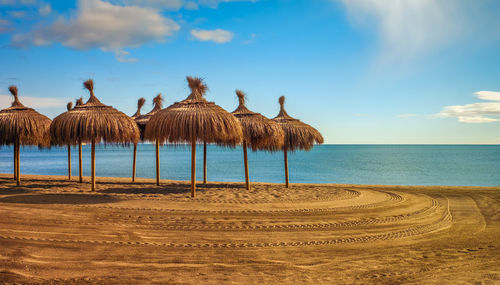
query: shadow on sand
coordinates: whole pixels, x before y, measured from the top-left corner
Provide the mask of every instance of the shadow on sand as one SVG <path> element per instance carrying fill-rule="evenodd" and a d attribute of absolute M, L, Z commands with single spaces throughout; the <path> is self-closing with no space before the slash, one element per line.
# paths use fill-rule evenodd
<path fill-rule="evenodd" d="M 11 203 L 34 204 L 89 204 L 110 203 L 119 201 L 119 200 L 110 196 L 106 195 L 79 194 L 32 194 L 30 195 L 19 195 L 0 198 L 0 203 Z"/>
<path fill-rule="evenodd" d="M 110 187 L 106 189 L 98 190 L 99 193 L 120 194 L 166 194 L 164 195 L 173 194 L 183 194 L 190 195 L 191 188 L 190 184 L 186 183 L 170 183 L 166 182 L 168 183 L 163 183 L 158 186 L 153 183 L 129 184 L 125 184 L 130 187 Z M 234 189 L 236 190 L 245 189 L 245 184 L 235 184 L 217 183 L 203 184 L 199 183 L 197 186 L 197 192 L 202 192 L 206 190 L 213 189 Z M 120 183 L 111 183 L 109 184 L 120 185 Z"/>

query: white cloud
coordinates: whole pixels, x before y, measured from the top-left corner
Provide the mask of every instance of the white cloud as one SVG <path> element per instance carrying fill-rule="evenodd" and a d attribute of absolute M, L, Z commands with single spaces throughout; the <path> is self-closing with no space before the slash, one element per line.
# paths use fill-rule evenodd
<path fill-rule="evenodd" d="M 483 100 L 494 101 L 492 102 L 484 102 L 461 105 L 446 106 L 440 113 L 436 114 L 436 117 L 445 118 L 454 117 L 458 118 L 459 122 L 468 123 L 484 123 L 495 122 L 500 121 L 500 118 L 496 118 L 500 115 L 500 92 L 488 91 L 480 91 L 475 93 L 476 97 Z"/>
<path fill-rule="evenodd" d="M 455 0 L 451 1 L 443 0 L 339 0 L 345 5 L 351 20 L 358 24 L 369 27 L 376 27 L 380 36 L 384 55 L 395 57 L 411 57 L 448 43 L 468 28 L 463 16 L 464 1 Z"/>
<path fill-rule="evenodd" d="M 478 98 L 482 100 L 499 101 L 500 101 L 500 92 L 488 91 L 480 91 L 475 93 Z"/>
<path fill-rule="evenodd" d="M 197 39 L 201 41 L 212 41 L 218 43 L 226 43 L 231 41 L 233 37 L 233 33 L 229 31 L 221 29 L 211 30 L 207 30 L 193 29 L 192 31 L 191 29 L 191 34 Z"/>
<path fill-rule="evenodd" d="M 39 27 L 26 34 L 17 34 L 12 37 L 12 45 L 20 47 L 31 45 L 49 45 L 54 42 L 58 42 L 65 46 L 81 50 L 99 48 L 105 51 L 119 51 L 127 47 L 138 47 L 149 42 L 159 42 L 164 41 L 166 37 L 170 36 L 180 28 L 173 20 L 162 17 L 157 10 L 132 6 L 120 6 L 98 0 L 79 0 L 77 13 L 69 19 L 60 19 L 48 26 Z"/>
<path fill-rule="evenodd" d="M 38 11 L 41 16 L 45 17 L 49 15 L 52 11 L 52 9 L 50 3 L 45 5 L 44 5 L 40 7 L 39 7 Z"/>
<path fill-rule="evenodd" d="M 65 106 L 67 102 L 65 100 L 57 98 L 47 98 L 24 96 L 20 96 L 19 99 L 26 107 L 37 109 L 38 108 L 47 108 Z M 13 96 L 9 95 L 4 95 L 0 94 L 0 110 L 5 108 L 10 107 L 13 101 Z"/>
<path fill-rule="evenodd" d="M 403 114 L 398 114 L 397 117 L 400 118 L 406 119 L 420 116 L 417 114 L 405 113 Z"/>

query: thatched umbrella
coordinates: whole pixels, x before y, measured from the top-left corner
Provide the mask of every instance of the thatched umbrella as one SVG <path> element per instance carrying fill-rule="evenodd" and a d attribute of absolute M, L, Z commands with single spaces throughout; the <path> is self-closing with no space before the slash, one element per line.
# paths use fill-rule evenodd
<path fill-rule="evenodd" d="M 175 143 L 186 142 L 191 142 L 191 196 L 195 198 L 196 192 L 196 160 L 196 141 L 202 142 L 215 143 L 233 147 L 241 141 L 242 137 L 242 132 L 241 125 L 235 117 L 213 102 L 209 102 L 203 97 L 208 88 L 200 78 L 186 77 L 192 93 L 184 100 L 173 104 L 167 108 L 156 113 L 150 120 L 146 127 L 145 138 L 151 140 L 156 140 L 160 142 L 171 142 Z"/>
<path fill-rule="evenodd" d="M 57 144 L 76 144 L 82 142 L 91 143 L 91 173 L 92 191 L 95 191 L 95 144 L 100 142 L 109 143 L 120 143 L 125 144 L 138 142 L 140 135 L 137 125 L 132 119 L 123 113 L 109 106 L 102 104 L 93 93 L 93 80 L 84 81 L 84 86 L 90 93 L 90 97 L 86 104 L 76 106 L 71 110 L 56 117 L 53 121 L 50 128 L 50 133 L 53 141 Z"/>
<path fill-rule="evenodd" d="M 283 145 L 286 188 L 289 188 L 288 162 L 287 151 L 304 150 L 308 151 L 313 147 L 314 143 L 323 144 L 323 138 L 319 131 L 311 126 L 300 121 L 288 115 L 284 108 L 285 96 L 279 97 L 280 111 L 278 115 L 273 120 L 277 122 L 282 127 L 285 134 L 285 140 Z"/>
<path fill-rule="evenodd" d="M 163 98 L 161 92 L 155 97 L 153 99 L 153 109 L 149 112 L 147 114 L 141 115 L 140 110 L 146 101 L 143 97 L 138 100 L 138 109 L 136 113 L 132 117 L 138 125 L 140 131 L 141 137 L 141 141 L 144 141 L 144 134 L 147 123 L 153 115 L 157 112 L 162 109 L 163 103 Z M 160 176 L 159 169 L 160 171 L 159 158 L 159 143 L 157 140 L 156 145 L 156 180 L 158 186 L 159 184 Z M 135 174 L 136 156 L 137 144 L 134 144 L 134 153 L 133 172 L 133 176 L 132 181 L 135 182 Z"/>
<path fill-rule="evenodd" d="M 132 180 L 132 182 L 135 182 L 136 171 L 136 167 L 137 149 L 137 143 L 134 143 L 133 158 Z M 134 122 L 137 117 L 141 116 L 141 112 L 140 111 L 143 106 L 144 105 L 146 100 L 142 97 L 138 99 L 138 105 L 136 113 L 130 117 L 134 120 Z M 141 137 L 141 139 L 143 135 L 141 134 L 143 133 L 140 129 Z"/>
<path fill-rule="evenodd" d="M 14 97 L 14 101 L 10 107 L 0 111 L 0 145 L 14 145 L 14 177 L 18 186 L 20 185 L 20 145 L 49 146 L 50 142 L 49 129 L 51 122 L 49 118 L 35 111 L 34 109 L 26 107 L 19 101 L 18 94 L 18 90 L 16 86 L 10 86 L 9 90 Z"/>
<path fill-rule="evenodd" d="M 243 143 L 242 143 L 244 158 L 246 189 L 250 191 L 249 174 L 247 152 L 247 145 L 254 151 L 260 150 L 275 151 L 282 149 L 284 141 L 284 133 L 279 124 L 272 120 L 267 118 L 259 113 L 252 112 L 247 108 L 245 103 L 246 95 L 242 90 L 235 90 L 239 101 L 239 105 L 236 110 L 231 113 L 237 118 L 238 118 L 242 126 L 243 132 Z"/>

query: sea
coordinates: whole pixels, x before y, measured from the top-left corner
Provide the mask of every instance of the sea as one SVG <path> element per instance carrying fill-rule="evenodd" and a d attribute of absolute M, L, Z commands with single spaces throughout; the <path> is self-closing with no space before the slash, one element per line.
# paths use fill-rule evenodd
<path fill-rule="evenodd" d="M 419 185 L 490 186 L 500 186 L 500 145 L 319 145 L 308 151 L 298 151 L 288 154 L 290 183 L 330 183 L 355 184 Z M 231 148 L 207 145 L 207 181 L 239 182 L 244 181 L 243 151 L 241 147 Z M 40 149 L 36 147 L 21 147 L 21 174 L 67 175 L 67 147 L 53 147 L 49 149 Z M 130 177 L 132 172 L 133 146 L 96 145 L 96 175 L 103 177 Z M 284 156 L 282 152 L 255 152 L 248 150 L 250 180 L 256 182 L 284 183 Z M 191 147 L 187 145 L 165 145 L 160 148 L 161 179 L 190 180 Z M 137 156 L 137 177 L 155 178 L 155 146 L 151 144 L 139 144 Z M 0 173 L 13 173 L 13 147 L 3 146 L 0 150 Z M 83 176 L 90 176 L 90 145 L 83 145 Z M 203 180 L 203 145 L 197 145 L 197 180 Z M 78 176 L 78 149 L 71 147 L 72 175 Z"/>

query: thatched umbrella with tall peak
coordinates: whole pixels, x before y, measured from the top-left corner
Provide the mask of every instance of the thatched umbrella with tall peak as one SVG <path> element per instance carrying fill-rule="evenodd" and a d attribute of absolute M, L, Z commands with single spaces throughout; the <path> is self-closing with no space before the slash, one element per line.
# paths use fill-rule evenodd
<path fill-rule="evenodd" d="M 259 113 L 251 112 L 246 106 L 246 94 L 242 91 L 237 89 L 236 92 L 239 102 L 239 106 L 232 113 L 241 123 L 243 131 L 243 140 L 242 145 L 244 156 L 245 177 L 246 183 L 246 189 L 250 190 L 249 174 L 247 152 L 247 145 L 254 151 L 260 150 L 275 151 L 282 149 L 284 141 L 284 133 L 279 124 L 272 120 L 267 118 Z"/>
<path fill-rule="evenodd" d="M 146 99 L 142 97 L 138 99 L 137 107 L 137 111 L 130 117 L 134 120 L 134 122 L 137 117 L 141 116 L 141 109 L 145 103 Z M 137 143 L 134 143 L 133 155 L 133 159 L 132 178 L 132 182 L 135 182 L 136 172 L 136 168 L 137 148 Z M 142 132 L 140 129 L 141 137 L 142 139 Z"/>
<path fill-rule="evenodd" d="M 0 111 L 0 145 L 14 145 L 14 178 L 18 187 L 20 184 L 20 145 L 45 146 L 49 146 L 50 142 L 49 129 L 51 122 L 49 118 L 37 112 L 33 109 L 25 106 L 19 101 L 18 94 L 18 90 L 16 86 L 10 86 L 9 90 L 15 99 L 10 107 Z"/>
<path fill-rule="evenodd" d="M 84 82 L 84 88 L 90 92 L 90 98 L 85 104 L 76 106 L 71 110 L 64 113 L 56 117 L 53 121 L 50 128 L 50 133 L 53 141 L 57 144 L 64 144 L 91 143 L 91 176 L 92 190 L 95 191 L 95 144 L 100 142 L 107 143 L 118 143 L 125 144 L 138 142 L 140 135 L 137 125 L 130 117 L 110 106 L 105 105 L 98 100 L 94 93 L 94 88 L 93 81 L 90 79 Z"/>
<path fill-rule="evenodd" d="M 153 98 L 153 109 L 149 112 L 143 115 L 136 116 L 134 119 L 139 127 L 141 134 L 141 140 L 144 141 L 144 135 L 146 126 L 151 117 L 163 108 L 163 102 L 164 100 L 160 92 L 156 97 Z M 160 144 L 159 146 L 159 141 L 156 141 L 156 182 L 159 186 L 160 176 L 160 171 L 159 150 Z M 136 150 L 136 146 L 134 146 L 134 166 L 133 181 L 135 181 L 135 172 Z"/>
<path fill-rule="evenodd" d="M 191 94 L 183 101 L 177 102 L 166 108 L 158 112 L 151 118 L 146 127 L 145 138 L 151 140 L 156 140 L 160 142 L 170 142 L 174 143 L 191 142 L 191 196 L 195 198 L 196 192 L 196 142 L 202 142 L 215 143 L 233 147 L 242 141 L 242 129 L 240 124 L 235 117 L 213 102 L 208 102 L 203 96 L 208 89 L 201 78 L 187 77 L 188 84 L 191 90 Z"/>
<path fill-rule="evenodd" d="M 288 160 L 287 151 L 304 150 L 308 151 L 313 147 L 314 143 L 323 144 L 323 138 L 319 131 L 311 126 L 300 121 L 288 115 L 284 108 L 285 96 L 279 97 L 280 111 L 278 115 L 272 119 L 282 127 L 285 134 L 285 140 L 283 145 L 286 188 L 289 188 Z"/>
<path fill-rule="evenodd" d="M 132 117 L 137 124 L 139 128 L 141 136 L 141 141 L 144 141 L 144 134 L 147 123 L 152 116 L 157 112 L 162 109 L 163 103 L 163 98 L 161 92 L 155 97 L 153 99 L 153 109 L 149 112 L 143 115 L 140 113 L 140 109 L 141 109 L 145 102 L 145 98 L 140 98 L 138 101 L 138 109 L 136 113 Z M 157 185 L 159 185 L 159 144 L 160 143 L 156 142 L 156 175 Z M 137 144 L 134 144 L 133 168 L 132 181 L 135 182 L 136 166 Z"/>

